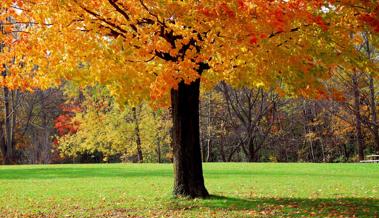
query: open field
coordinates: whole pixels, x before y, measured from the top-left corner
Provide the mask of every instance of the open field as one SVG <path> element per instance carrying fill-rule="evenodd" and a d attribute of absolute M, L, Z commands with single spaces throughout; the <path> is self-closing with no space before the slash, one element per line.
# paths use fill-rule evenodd
<path fill-rule="evenodd" d="M 28 166 L 0 166 L 0 217 L 226 217 L 307 217 L 311 216 L 320 217 L 379 217 L 379 164 L 285 164 L 263 163 L 254 164 L 240 163 L 213 163 L 204 165 L 206 185 L 213 197 L 203 200 L 172 199 L 171 190 L 173 181 L 172 174 L 172 165 L 166 164 L 123 164 L 101 165 L 50 165 Z"/>

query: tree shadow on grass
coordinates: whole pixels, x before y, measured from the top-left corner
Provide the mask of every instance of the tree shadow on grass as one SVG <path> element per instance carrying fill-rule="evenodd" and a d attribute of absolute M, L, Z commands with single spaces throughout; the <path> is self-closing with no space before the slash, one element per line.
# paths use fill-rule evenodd
<path fill-rule="evenodd" d="M 247 215 L 251 215 L 273 217 L 308 217 L 312 216 L 319 217 L 379 217 L 379 199 L 361 198 L 316 198 L 312 199 L 298 198 L 249 198 L 245 199 L 213 195 L 209 199 L 190 201 L 175 200 L 171 202 L 169 208 L 174 210 L 181 209 L 186 209 L 207 208 L 213 211 L 233 211 Z"/>
<path fill-rule="evenodd" d="M 37 179 L 56 179 L 63 178 L 61 179 L 80 178 L 90 178 L 97 177 L 112 178 L 117 177 L 121 178 L 136 177 L 172 177 L 172 170 L 164 168 L 165 169 L 154 169 L 150 170 L 146 169 L 142 170 L 138 169 L 118 168 L 93 168 L 61 167 L 58 168 L 38 168 L 22 169 L 12 168 L 0 169 L 0 180 L 14 180 Z"/>

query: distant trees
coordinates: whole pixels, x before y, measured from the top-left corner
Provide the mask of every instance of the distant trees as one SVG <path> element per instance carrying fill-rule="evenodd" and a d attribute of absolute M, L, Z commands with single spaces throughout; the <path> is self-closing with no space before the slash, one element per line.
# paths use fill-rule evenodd
<path fill-rule="evenodd" d="M 323 97 L 319 99 L 289 98 L 281 96 L 274 91 L 261 88 L 251 89 L 244 88 L 235 89 L 223 82 L 210 92 L 204 92 L 201 98 L 200 116 L 202 160 L 210 162 L 217 161 L 229 162 L 234 161 L 268 161 L 291 162 L 301 161 L 320 162 L 341 162 L 358 160 L 359 149 L 357 137 L 354 86 L 350 73 L 341 78 L 342 74 L 328 84 L 330 97 Z M 119 107 L 105 89 L 97 87 L 80 91 L 67 85 L 63 91 L 52 89 L 30 93 L 15 91 L 9 102 L 9 111 L 14 144 L 14 154 L 13 163 L 48 163 L 71 162 L 118 162 L 122 161 L 145 162 L 172 162 L 170 110 L 155 110 L 144 104 Z M 375 136 L 375 117 L 372 102 L 372 93 L 377 93 L 376 79 L 360 72 L 357 76 L 359 92 L 359 105 L 361 125 L 361 133 L 364 144 L 363 154 L 375 153 L 377 148 Z M 4 147 L 2 143 L 0 159 L 4 160 Z M 4 110 L 0 113 L 3 123 L 6 116 Z M 0 102 L 0 106 L 4 108 L 4 104 Z M 377 98 L 375 94 L 375 106 Z"/>
<path fill-rule="evenodd" d="M 53 163 L 57 161 L 60 161 L 54 147 L 54 136 L 57 132 L 55 126 L 54 127 L 56 117 L 62 113 L 62 108 L 60 107 L 65 101 L 62 91 L 55 89 L 49 89 L 44 91 L 38 90 L 31 94 L 26 94 L 20 107 L 21 111 L 19 136 L 25 138 L 23 155 L 20 160 L 25 163 L 34 163 L 42 164 Z"/>
<path fill-rule="evenodd" d="M 356 126 L 356 113 L 354 113 L 354 92 L 350 89 L 354 86 L 343 85 L 344 91 L 334 89 L 334 93 L 330 93 L 317 99 L 291 98 L 282 97 L 274 92 L 259 88 L 253 89 L 234 89 L 225 84 L 220 84 L 213 92 L 203 95 L 201 106 L 202 147 L 203 161 L 269 161 L 292 162 L 300 161 L 313 162 L 341 162 L 358 160 L 354 155 L 376 152 L 375 137 L 367 123 L 372 123 L 372 113 L 370 109 L 368 99 L 362 97 L 359 104 L 361 119 L 361 135 L 364 142 L 364 147 L 358 145 Z M 369 95 L 369 89 L 362 87 L 364 77 L 360 77 L 360 96 Z M 255 158 L 251 157 L 253 146 Z M 365 79 L 368 85 L 369 80 Z"/>
<path fill-rule="evenodd" d="M 207 152 L 207 160 L 209 160 L 211 142 L 218 143 L 212 139 L 212 134 L 216 134 L 212 130 L 218 129 L 218 134 L 223 134 L 218 141 L 224 140 L 226 136 L 233 138 L 230 142 L 229 148 L 225 144 L 218 147 L 223 161 L 231 161 L 238 150 L 243 152 L 247 159 L 251 162 L 259 160 L 259 152 L 267 139 L 276 118 L 276 111 L 278 104 L 277 94 L 271 91 L 266 93 L 263 88 L 251 89 L 246 88 L 238 89 L 233 89 L 223 81 L 216 88 L 213 95 L 218 96 L 218 99 L 211 100 L 209 96 L 207 100 L 203 101 L 204 109 L 208 110 L 201 115 L 206 119 L 208 133 L 202 133 L 208 137 L 206 144 L 207 150 L 202 153 Z M 218 123 L 219 127 L 211 128 L 210 124 L 212 119 Z M 231 153 L 228 155 L 224 154 L 226 149 L 231 149 Z M 218 110 L 212 113 L 212 106 Z M 218 107 L 217 104 L 223 105 Z"/>
<path fill-rule="evenodd" d="M 4 164 L 31 163 L 50 163 L 53 161 L 52 152 L 52 138 L 56 131 L 54 127 L 54 120 L 61 112 L 59 105 L 63 103 L 63 96 L 61 91 L 54 89 L 43 91 L 37 90 L 32 93 L 24 93 L 18 90 L 13 90 L 3 91 L 3 95 L 1 99 L 0 107 L 5 108 L 1 113 L 0 123 L 1 125 L 0 133 L 1 139 L 0 144 L 2 160 Z"/>
<path fill-rule="evenodd" d="M 114 162 L 122 161 L 145 162 L 161 162 L 167 159 L 171 153 L 169 148 L 170 142 L 170 138 L 169 131 L 171 127 L 171 123 L 166 111 L 161 110 L 155 111 L 145 104 L 141 104 L 134 106 L 122 105 L 118 105 L 109 94 L 104 87 L 94 87 L 82 91 L 82 98 L 80 102 L 75 102 L 76 108 L 73 112 L 72 116 L 63 119 L 69 121 L 62 124 L 62 119 L 55 126 L 62 128 L 61 134 L 57 139 L 58 148 L 63 157 L 78 158 L 84 155 L 92 156 L 97 158 L 97 162 Z M 63 129 L 74 129 L 74 131 L 66 131 Z"/>
<path fill-rule="evenodd" d="M 327 83 L 331 92 L 338 91 L 344 100 L 336 102 L 337 107 L 342 107 L 338 109 L 329 108 L 334 115 L 353 127 L 354 136 L 360 160 L 364 159 L 364 151 L 367 147 L 372 152 L 379 152 L 379 129 L 377 117 L 377 96 L 375 72 L 376 71 L 368 67 L 363 70 L 356 68 L 354 70 L 340 69 L 332 80 Z M 372 66 L 376 66 L 378 63 L 378 50 L 377 52 L 378 41 L 374 36 L 366 32 L 362 32 L 352 36 L 359 42 L 356 44 L 357 56 L 356 61 L 364 62 Z"/>

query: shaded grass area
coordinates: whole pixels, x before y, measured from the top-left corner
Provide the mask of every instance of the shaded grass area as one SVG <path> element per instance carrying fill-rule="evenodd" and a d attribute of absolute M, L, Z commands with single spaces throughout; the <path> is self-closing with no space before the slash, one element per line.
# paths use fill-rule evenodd
<path fill-rule="evenodd" d="M 172 198 L 171 191 L 173 181 L 171 164 L 125 164 L 95 165 L 50 165 L 28 166 L 0 166 L 0 217 L 157 217 L 310 217 L 379 217 L 379 164 L 285 164 L 263 163 L 256 164 L 240 163 L 215 163 L 203 165 L 207 188 L 213 195 L 208 199 L 201 200 L 177 199 Z"/>

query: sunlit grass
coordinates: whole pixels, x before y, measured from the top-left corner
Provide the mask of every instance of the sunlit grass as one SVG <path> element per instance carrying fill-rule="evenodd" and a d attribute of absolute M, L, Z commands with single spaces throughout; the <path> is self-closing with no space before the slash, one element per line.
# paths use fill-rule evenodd
<path fill-rule="evenodd" d="M 27 166 L 0 166 L 0 217 L 13 217 L 22 215 L 32 217 L 170 217 L 240 217 L 263 216 L 271 217 L 304 216 L 358 217 L 372 217 L 379 216 L 379 164 L 287 164 L 261 163 L 257 164 L 239 163 L 215 163 L 203 165 L 207 188 L 213 196 L 209 199 L 201 200 L 173 199 L 171 193 L 173 183 L 172 170 L 172 165 L 166 164 L 123 164 L 101 165 L 49 165 Z"/>

